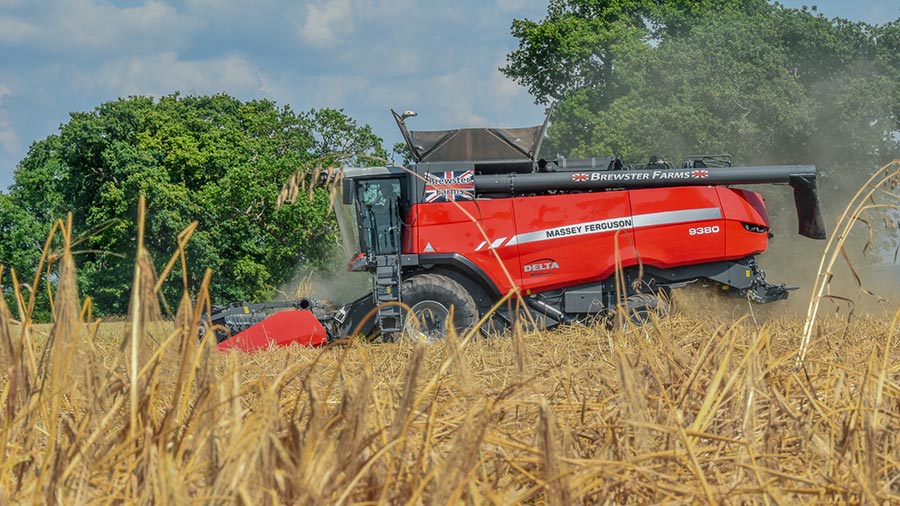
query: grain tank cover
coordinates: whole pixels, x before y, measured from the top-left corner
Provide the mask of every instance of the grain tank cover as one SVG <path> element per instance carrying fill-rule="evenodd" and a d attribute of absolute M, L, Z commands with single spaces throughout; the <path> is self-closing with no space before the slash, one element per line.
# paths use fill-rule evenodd
<path fill-rule="evenodd" d="M 412 131 L 408 130 L 402 117 L 392 110 L 395 119 L 416 162 L 483 161 L 526 161 L 534 159 L 539 149 L 547 124 L 521 128 L 463 128 L 450 130 L 428 131 Z"/>

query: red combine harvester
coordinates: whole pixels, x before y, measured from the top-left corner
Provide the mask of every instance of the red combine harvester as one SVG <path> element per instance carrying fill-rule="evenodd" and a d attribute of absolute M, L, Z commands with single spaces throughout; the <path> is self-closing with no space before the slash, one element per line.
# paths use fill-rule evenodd
<path fill-rule="evenodd" d="M 492 328 L 510 324 L 523 310 L 545 328 L 611 316 L 619 303 L 631 315 L 663 308 L 668 291 L 700 280 L 761 304 L 787 298 L 788 288 L 768 283 L 754 256 L 768 249 L 770 221 L 760 194 L 730 186 L 763 183 L 787 184 L 793 189 L 801 235 L 819 240 L 825 237 L 816 188 L 815 166 L 732 167 L 730 155 L 688 157 L 678 168 L 654 157 L 642 167 L 625 165 L 617 158 L 540 160 L 537 156 L 547 125 L 515 129 L 479 128 L 442 131 L 408 131 L 404 120 L 415 113 L 393 114 L 416 162 L 409 170 L 395 166 L 343 169 L 343 202 L 354 206 L 360 251 L 349 263 L 349 269 L 371 274 L 373 292 L 336 310 L 323 308 L 313 299 L 277 303 L 237 304 L 214 308 L 205 325 L 214 325 L 221 349 L 249 350 L 287 344 L 320 345 L 355 331 L 390 341 L 411 326 L 399 303 L 409 306 L 421 325 L 415 330 L 428 336 L 442 333 L 448 323 L 459 329 L 472 328 L 506 293 L 515 292 L 522 303 L 516 311 L 502 306 L 491 319 Z"/>

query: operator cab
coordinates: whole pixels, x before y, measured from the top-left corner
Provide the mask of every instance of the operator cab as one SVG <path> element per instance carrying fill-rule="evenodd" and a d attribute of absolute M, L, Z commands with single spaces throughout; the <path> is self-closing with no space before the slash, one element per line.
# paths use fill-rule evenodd
<path fill-rule="evenodd" d="M 401 220 L 402 186 L 400 178 L 391 177 L 389 178 L 365 179 L 356 181 L 357 215 L 359 219 L 360 235 L 360 251 L 369 255 L 399 254 L 401 246 Z"/>
<path fill-rule="evenodd" d="M 345 175 L 343 193 L 345 203 L 353 203 L 357 220 L 360 252 L 352 259 L 348 267 L 352 271 L 368 271 L 372 273 L 372 295 L 353 303 L 354 306 L 369 307 L 369 301 L 377 309 L 376 318 L 384 340 L 390 340 L 402 330 L 403 318 L 400 307 L 402 282 L 400 261 L 404 223 L 402 217 L 410 210 L 410 179 L 402 169 L 394 167 L 359 169 L 349 177 Z"/>

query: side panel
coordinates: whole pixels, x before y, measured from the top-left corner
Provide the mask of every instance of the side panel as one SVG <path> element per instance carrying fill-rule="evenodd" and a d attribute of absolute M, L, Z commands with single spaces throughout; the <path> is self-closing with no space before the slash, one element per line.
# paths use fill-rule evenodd
<path fill-rule="evenodd" d="M 768 220 L 762 200 L 756 193 L 728 188 L 706 186 L 646 189 L 416 204 L 405 218 L 407 224 L 403 252 L 425 255 L 458 254 L 468 260 L 492 280 L 502 294 L 517 284 L 525 291 L 539 292 L 602 280 L 614 274 L 617 253 L 624 267 L 641 263 L 662 269 L 745 257 L 766 250 Z M 745 223 L 765 228 L 760 231 L 746 230 Z M 473 218 L 485 229 L 484 236 Z"/>
<path fill-rule="evenodd" d="M 516 233 L 513 209 L 513 199 L 480 199 L 476 201 L 426 203 L 416 204 L 408 215 L 408 229 L 414 233 L 407 234 L 403 253 L 432 254 L 456 253 L 469 260 L 493 281 L 501 293 L 505 293 L 520 281 L 518 247 L 502 247 Z M 479 228 L 479 224 L 483 227 L 485 234 Z"/>
<path fill-rule="evenodd" d="M 635 241 L 642 263 L 662 268 L 721 260 L 725 250 L 725 225 L 716 187 L 684 187 L 630 190 L 635 226 Z"/>
<path fill-rule="evenodd" d="M 615 269 L 616 248 L 624 265 L 635 263 L 631 214 L 627 191 L 602 192 L 513 198 L 517 235 L 501 250 L 517 247 L 521 258 L 521 270 L 522 288 L 536 292 L 603 279 L 613 274 Z"/>
<path fill-rule="evenodd" d="M 740 258 L 765 251 L 768 246 L 768 231 L 770 224 L 766 208 L 761 196 L 757 193 L 745 190 L 722 187 L 717 187 L 725 219 L 726 243 L 725 259 L 732 259 Z M 753 226 L 745 228 L 745 224 Z"/>

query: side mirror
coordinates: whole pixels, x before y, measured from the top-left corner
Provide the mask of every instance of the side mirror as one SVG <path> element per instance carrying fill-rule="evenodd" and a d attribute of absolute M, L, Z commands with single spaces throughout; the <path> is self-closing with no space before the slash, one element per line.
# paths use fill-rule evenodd
<path fill-rule="evenodd" d="M 354 200 L 354 182 L 352 178 L 346 178 L 346 177 L 342 179 L 342 203 L 348 205 L 353 204 Z"/>

